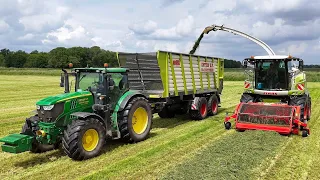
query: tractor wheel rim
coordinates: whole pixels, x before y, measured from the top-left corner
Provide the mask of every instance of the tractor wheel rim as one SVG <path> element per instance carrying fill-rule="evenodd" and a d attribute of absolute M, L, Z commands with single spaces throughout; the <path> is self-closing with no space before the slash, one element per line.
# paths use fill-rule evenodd
<path fill-rule="evenodd" d="M 205 103 L 201 105 L 200 112 L 202 116 L 204 116 L 207 110 L 207 105 Z"/>
<path fill-rule="evenodd" d="M 88 129 L 84 134 L 82 138 L 82 143 L 84 150 L 89 151 L 89 152 L 94 150 L 97 146 L 99 141 L 99 136 L 98 132 L 94 129 Z"/>
<path fill-rule="evenodd" d="M 133 130 L 136 134 L 140 134 L 144 133 L 148 125 L 148 118 L 149 120 L 148 114 L 145 108 L 140 107 L 135 110 L 135 111 L 132 118 L 132 124 Z"/>
<path fill-rule="evenodd" d="M 218 102 L 214 101 L 212 103 L 212 111 L 214 114 L 217 110 L 217 103 Z"/>

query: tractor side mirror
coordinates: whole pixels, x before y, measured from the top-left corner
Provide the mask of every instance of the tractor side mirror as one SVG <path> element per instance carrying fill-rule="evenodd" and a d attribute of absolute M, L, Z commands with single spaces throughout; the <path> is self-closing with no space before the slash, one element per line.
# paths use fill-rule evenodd
<path fill-rule="evenodd" d="M 61 76 L 60 87 L 64 87 L 64 81 L 65 79 L 63 74 L 61 74 Z"/>
<path fill-rule="evenodd" d="M 302 62 L 304 61 L 299 61 L 299 69 L 302 70 L 303 70 L 304 63 Z"/>

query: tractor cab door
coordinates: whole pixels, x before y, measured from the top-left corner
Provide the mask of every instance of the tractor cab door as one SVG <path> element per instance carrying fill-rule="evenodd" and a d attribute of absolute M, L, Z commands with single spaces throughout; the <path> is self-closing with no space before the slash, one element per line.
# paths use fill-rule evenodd
<path fill-rule="evenodd" d="M 108 86 L 107 91 L 107 102 L 112 111 L 114 109 L 116 104 L 120 98 L 124 93 L 128 91 L 129 87 L 128 82 L 128 77 L 127 73 L 108 73 L 107 76 L 107 82 Z"/>

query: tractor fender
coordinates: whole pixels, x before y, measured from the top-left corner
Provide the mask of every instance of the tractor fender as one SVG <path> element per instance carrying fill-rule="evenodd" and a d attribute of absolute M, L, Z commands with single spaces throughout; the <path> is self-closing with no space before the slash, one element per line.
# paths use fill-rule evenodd
<path fill-rule="evenodd" d="M 72 113 L 71 115 L 79 118 L 80 119 L 85 119 L 92 118 L 97 119 L 103 123 L 105 126 L 106 124 L 106 123 L 104 119 L 105 118 L 103 118 L 97 114 L 93 113 L 85 112 L 74 112 L 76 113 Z"/>
<path fill-rule="evenodd" d="M 132 98 L 137 97 L 145 97 L 145 96 L 138 92 L 133 92 L 129 93 L 125 96 L 124 97 L 119 99 L 118 103 L 120 104 L 119 107 L 118 111 L 117 109 L 118 112 L 123 110 L 127 104 Z"/>

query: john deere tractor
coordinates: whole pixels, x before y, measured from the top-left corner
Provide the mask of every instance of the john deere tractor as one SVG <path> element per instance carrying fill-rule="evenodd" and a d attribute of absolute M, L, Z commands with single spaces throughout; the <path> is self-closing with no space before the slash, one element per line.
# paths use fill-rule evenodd
<path fill-rule="evenodd" d="M 300 106 L 301 116 L 300 120 L 305 123 L 310 119 L 311 113 L 311 98 L 307 88 L 306 74 L 303 70 L 303 61 L 302 59 L 289 56 L 282 56 L 276 55 L 274 56 L 253 56 L 244 60 L 244 66 L 247 70 L 246 69 L 246 73 L 248 77 L 244 84 L 244 92 L 241 97 L 240 101 L 245 103 L 250 102 L 263 102 L 278 103 L 287 104 L 293 106 Z"/>
<path fill-rule="evenodd" d="M 75 160 L 84 160 L 98 155 L 101 151 L 107 139 L 122 139 L 131 142 L 138 142 L 146 139 L 151 129 L 152 109 L 144 96 L 136 91 L 129 90 L 128 81 L 128 70 L 125 68 L 75 68 L 71 73 L 63 69 L 60 86 L 65 88 L 65 93 L 45 98 L 36 103 L 36 113 L 34 116 L 27 118 L 20 134 L 12 134 L 5 137 L 0 140 L 5 143 L 2 146 L 2 150 L 6 152 L 17 153 L 28 151 L 38 153 L 57 148 L 61 144 L 64 151 L 68 156 Z M 69 82 L 69 77 L 75 77 L 75 89 L 71 93 Z"/>

